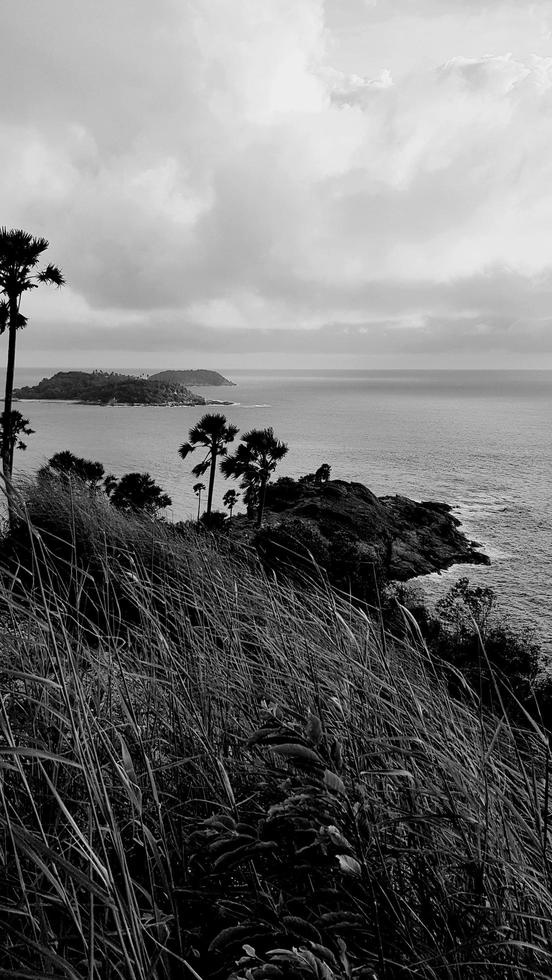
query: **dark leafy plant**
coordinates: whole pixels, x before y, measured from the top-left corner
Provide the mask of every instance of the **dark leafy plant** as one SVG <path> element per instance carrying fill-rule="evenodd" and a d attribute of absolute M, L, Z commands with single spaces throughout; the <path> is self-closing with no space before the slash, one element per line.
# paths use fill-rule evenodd
<path fill-rule="evenodd" d="M 141 512 L 155 517 L 161 509 L 171 506 L 172 500 L 155 482 L 149 473 L 142 473 L 132 472 L 124 475 L 118 482 L 111 494 L 111 500 L 114 506 L 123 511 L 130 512 Z"/>
<path fill-rule="evenodd" d="M 217 511 L 213 510 L 209 513 L 205 512 L 200 519 L 200 525 L 211 532 L 220 533 L 227 530 L 228 519 L 226 514 L 222 511 Z"/>
<path fill-rule="evenodd" d="M 13 472 L 13 458 L 15 449 L 26 450 L 27 444 L 23 441 L 22 436 L 28 437 L 36 431 L 31 428 L 29 419 L 24 418 L 22 414 L 16 410 L 12 410 L 10 423 L 8 427 L 8 431 L 9 435 L 8 440 L 9 464 L 10 472 Z M 5 418 L 5 413 L 0 414 L 0 436 L 3 442 L 4 438 Z"/>
<path fill-rule="evenodd" d="M 104 478 L 104 468 L 101 462 L 91 460 L 77 456 L 67 450 L 55 453 L 48 461 L 47 467 L 56 474 L 66 479 L 76 478 L 92 488 L 97 488 Z M 47 475 L 43 469 L 42 474 Z"/>

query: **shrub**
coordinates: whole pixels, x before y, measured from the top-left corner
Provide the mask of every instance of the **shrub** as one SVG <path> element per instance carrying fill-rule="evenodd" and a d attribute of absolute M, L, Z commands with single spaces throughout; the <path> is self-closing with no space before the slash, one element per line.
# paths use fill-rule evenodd
<path fill-rule="evenodd" d="M 200 523 L 205 529 L 214 533 L 219 533 L 227 531 L 228 523 L 228 516 L 222 511 L 211 511 L 209 514 L 203 513 L 200 519 Z"/>

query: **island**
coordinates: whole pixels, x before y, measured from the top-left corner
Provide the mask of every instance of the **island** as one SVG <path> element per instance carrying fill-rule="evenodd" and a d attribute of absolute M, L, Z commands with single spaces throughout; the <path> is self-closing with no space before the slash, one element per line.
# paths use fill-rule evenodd
<path fill-rule="evenodd" d="M 13 395 L 14 399 L 23 400 L 32 399 L 77 401 L 84 404 L 109 405 L 130 405 L 185 406 L 205 405 L 210 403 L 201 396 L 190 391 L 182 384 L 105 371 L 68 371 L 55 373 L 52 377 L 43 379 L 36 385 L 14 389 Z"/>
<path fill-rule="evenodd" d="M 168 383 L 181 384 L 188 387 L 209 386 L 235 386 L 235 383 L 229 380 L 216 371 L 199 369 L 191 370 L 166 370 L 158 372 L 149 376 L 149 381 L 159 381 Z"/>

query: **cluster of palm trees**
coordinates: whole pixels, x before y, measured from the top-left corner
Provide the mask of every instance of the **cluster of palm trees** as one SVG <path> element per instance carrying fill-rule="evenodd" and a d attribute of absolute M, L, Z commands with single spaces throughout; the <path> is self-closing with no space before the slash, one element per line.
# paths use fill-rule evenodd
<path fill-rule="evenodd" d="M 225 478 L 239 479 L 244 501 L 249 513 L 256 511 L 257 526 L 262 524 L 265 505 L 267 485 L 278 464 L 288 452 L 288 446 L 276 438 L 272 427 L 251 430 L 243 435 L 240 443 L 233 454 L 229 454 L 228 445 L 234 441 L 239 431 L 236 426 L 228 423 L 224 415 L 217 413 L 206 413 L 189 431 L 188 441 L 179 446 L 179 454 L 183 460 L 197 449 L 204 450 L 204 457 L 191 471 L 198 478 L 209 472 L 206 514 L 211 515 L 216 470 L 218 465 Z M 235 490 L 228 490 L 224 495 L 223 500 L 231 515 L 238 498 Z M 198 498 L 198 520 L 201 512 L 201 497 L 206 485 L 198 481 L 193 488 Z"/>
<path fill-rule="evenodd" d="M 28 319 L 19 311 L 23 294 L 45 283 L 61 287 L 65 281 L 59 268 L 50 263 L 38 269 L 41 257 L 50 244 L 46 239 L 34 236 L 20 229 L 9 229 L 0 227 L 0 334 L 8 331 L 4 409 L 0 420 L 2 437 L 0 450 L 2 469 L 7 491 L 11 518 L 11 481 L 13 469 L 13 456 L 16 445 L 24 449 L 20 434 L 30 434 L 28 421 L 18 412 L 12 410 L 17 331 L 26 325 Z"/>
<path fill-rule="evenodd" d="M 18 229 L 0 227 L 0 334 L 8 333 L 4 410 L 0 417 L 1 440 L 0 454 L 11 519 L 12 513 L 12 479 L 14 448 L 26 448 L 20 436 L 32 434 L 28 420 L 12 409 L 17 331 L 26 325 L 27 319 L 20 310 L 23 294 L 44 283 L 61 287 L 66 282 L 59 268 L 50 263 L 38 268 L 42 255 L 49 246 L 48 240 Z M 229 456 L 227 446 L 233 442 L 239 431 L 237 427 L 228 423 L 223 414 L 212 413 L 204 416 L 190 429 L 188 441 L 180 447 L 179 454 L 184 459 L 198 448 L 205 449 L 204 458 L 191 470 L 198 479 L 209 472 L 206 514 L 211 515 L 215 477 L 218 463 L 224 476 L 240 479 L 243 498 L 249 512 L 256 511 L 258 525 L 262 524 L 267 485 L 275 468 L 288 451 L 287 445 L 276 438 L 272 428 L 250 430 L 244 435 L 234 454 Z M 231 516 L 238 499 L 236 490 L 228 490 L 223 497 Z M 201 510 L 201 497 L 206 485 L 198 481 L 193 487 L 198 499 L 198 518 Z"/>

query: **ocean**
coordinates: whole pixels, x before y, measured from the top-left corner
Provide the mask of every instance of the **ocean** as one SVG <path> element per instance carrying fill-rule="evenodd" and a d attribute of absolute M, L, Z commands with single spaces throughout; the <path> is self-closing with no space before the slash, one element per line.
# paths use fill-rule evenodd
<path fill-rule="evenodd" d="M 362 482 L 378 495 L 401 493 L 419 500 L 441 500 L 451 504 L 467 535 L 479 542 L 492 561 L 491 566 L 459 566 L 419 583 L 433 595 L 442 592 L 462 574 L 475 583 L 489 585 L 497 591 L 501 608 L 513 623 L 534 627 L 544 650 L 552 654 L 552 371 L 306 371 L 227 372 L 237 386 L 197 389 L 203 396 L 236 401 L 220 410 L 243 431 L 268 425 L 291 447 L 277 474 L 298 476 L 328 461 L 333 477 Z M 38 401 L 18 403 L 35 431 L 25 452 L 16 453 L 16 472 L 31 473 L 55 452 L 66 448 L 79 455 L 102 461 L 107 472 L 148 471 L 174 500 L 170 515 L 176 520 L 194 516 L 196 507 L 191 471 L 199 451 L 183 463 L 177 451 L 192 424 L 203 414 L 203 408 L 105 407 Z M 18 369 L 15 385 L 33 384 L 57 369 Z M 217 476 L 216 506 L 229 484 Z"/>

